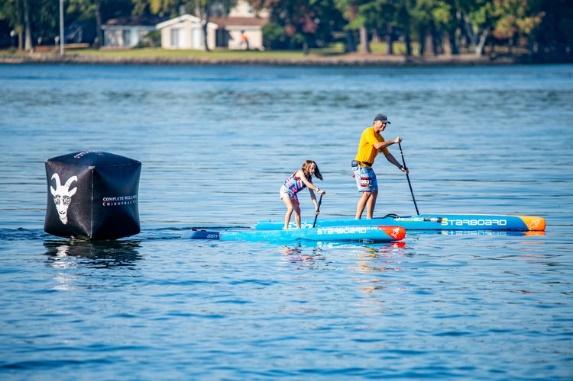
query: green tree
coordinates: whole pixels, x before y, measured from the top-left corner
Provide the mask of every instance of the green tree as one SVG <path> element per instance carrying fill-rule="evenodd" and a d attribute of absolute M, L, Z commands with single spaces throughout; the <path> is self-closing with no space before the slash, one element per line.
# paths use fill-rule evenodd
<path fill-rule="evenodd" d="M 361 53 L 370 53 L 371 51 L 369 43 L 370 41 L 369 34 L 372 33 L 378 35 L 387 33 L 387 26 L 389 23 L 389 16 L 387 8 L 391 0 L 375 0 L 362 3 L 358 7 L 358 15 L 351 24 L 350 26 L 354 25 L 360 32 L 360 49 Z"/>
<path fill-rule="evenodd" d="M 347 34 L 346 45 L 346 52 L 355 52 L 357 49 L 354 35 L 357 30 L 359 31 L 359 37 L 360 41 L 359 44 L 361 52 L 365 53 L 369 53 L 370 49 L 366 24 L 366 17 L 362 14 L 359 13 L 359 7 L 366 4 L 368 0 L 335 0 L 335 4 L 337 8 L 341 13 L 345 19 L 347 23 L 344 29 L 345 29 Z"/>
<path fill-rule="evenodd" d="M 419 45 L 419 52 L 420 56 L 424 55 L 426 46 L 425 45 L 426 33 L 429 24 L 431 20 L 428 16 L 428 12 L 423 5 L 425 4 L 420 4 L 419 0 L 416 0 L 413 7 L 411 12 L 413 23 L 413 28 L 417 36 L 418 41 Z"/>
<path fill-rule="evenodd" d="M 159 15 L 169 17 L 174 17 L 179 15 L 181 7 L 185 7 L 187 2 L 184 0 L 131 0 L 133 4 L 133 14 L 137 16 L 146 15 Z"/>
<path fill-rule="evenodd" d="M 435 11 L 439 12 L 441 0 L 417 0 L 412 12 L 414 23 L 414 27 L 418 35 L 418 40 L 420 48 L 419 51 L 420 55 L 424 55 L 426 51 L 426 42 L 428 34 L 430 35 L 433 54 L 435 55 L 439 54 L 438 44 L 439 44 L 437 27 L 435 17 Z"/>
<path fill-rule="evenodd" d="M 412 12 L 415 6 L 415 0 L 404 0 L 399 2 L 397 7 L 396 14 L 396 24 L 399 29 L 402 33 L 404 37 L 405 51 L 405 55 L 408 57 L 413 54 L 412 43 L 412 34 L 413 21 Z"/>
<path fill-rule="evenodd" d="M 0 4 L 0 17 L 1 17 L 9 21 L 10 26 L 13 27 L 18 35 L 18 46 L 20 50 L 24 47 L 24 50 L 30 52 L 33 50 L 32 21 L 32 0 L 4 0 L 4 2 Z"/>
<path fill-rule="evenodd" d="M 67 0 L 66 14 L 67 13 L 76 15 L 77 19 L 83 20 L 95 18 L 95 38 L 93 42 L 94 47 L 98 48 L 103 44 L 102 27 L 102 2 L 104 3 L 103 6 L 105 6 L 105 0 Z"/>
<path fill-rule="evenodd" d="M 24 49 L 29 52 L 33 51 L 32 34 L 32 30 L 30 13 L 30 0 L 22 0 L 22 9 L 24 21 L 25 36 L 25 40 Z"/>
<path fill-rule="evenodd" d="M 42 43 L 52 38 L 55 34 L 54 30 L 57 26 L 57 20 L 52 14 L 58 14 L 57 9 L 58 3 L 53 1 L 31 0 L 4 0 L 0 5 L 0 18 L 7 20 L 11 28 L 15 31 L 18 36 L 18 49 L 23 49 L 28 52 L 32 52 L 35 43 Z"/>
<path fill-rule="evenodd" d="M 533 30 L 541 23 L 543 13 L 534 14 L 530 8 L 527 0 L 494 0 L 494 13 L 497 17 L 497 21 L 495 26 L 494 33 L 496 37 L 508 40 L 510 49 L 518 45 L 520 37 L 528 38 Z"/>
<path fill-rule="evenodd" d="M 23 8 L 23 4 L 22 0 L 5 0 L 0 3 L 0 19 L 7 20 L 10 27 L 14 30 L 18 37 L 18 49 L 22 51 L 24 44 L 24 32 L 25 28 L 24 23 Z"/>
<path fill-rule="evenodd" d="M 407 55 L 411 55 L 411 37 L 410 33 L 411 11 L 412 5 L 416 0 L 376 0 L 366 2 L 359 7 L 359 14 L 364 15 L 366 19 L 366 26 L 368 30 L 373 32 L 378 36 L 384 35 L 386 43 L 388 55 L 394 55 L 394 43 L 400 33 L 405 36 L 407 47 Z"/>
<path fill-rule="evenodd" d="M 536 26 L 532 32 L 530 42 L 530 48 L 531 52 L 537 59 L 544 60 L 567 60 L 571 61 L 573 57 L 573 7 L 570 0 L 531 0 L 529 3 L 533 14 L 543 14 L 541 22 Z"/>
<path fill-rule="evenodd" d="M 468 14 L 468 18 L 470 27 L 468 30 L 470 33 L 472 44 L 474 47 L 476 55 L 481 56 L 483 55 L 485 44 L 497 21 L 497 17 L 494 5 L 491 0 L 476 0 Z"/>
<path fill-rule="evenodd" d="M 258 9 L 269 8 L 271 21 L 264 29 L 267 41 L 271 38 L 270 45 L 277 41 L 283 41 L 282 46 L 286 45 L 292 49 L 301 47 L 306 55 L 311 47 L 319 46 L 323 46 L 332 40 L 332 31 L 336 30 L 342 26 L 342 18 L 340 14 L 334 6 L 334 0 L 255 0 L 250 2 Z"/>
<path fill-rule="evenodd" d="M 461 13 L 461 0 L 445 0 L 444 3 L 443 11 L 448 13 L 443 15 L 442 20 L 444 23 L 449 43 L 450 48 L 450 52 L 453 56 L 459 54 L 459 45 L 458 41 L 460 33 Z"/>

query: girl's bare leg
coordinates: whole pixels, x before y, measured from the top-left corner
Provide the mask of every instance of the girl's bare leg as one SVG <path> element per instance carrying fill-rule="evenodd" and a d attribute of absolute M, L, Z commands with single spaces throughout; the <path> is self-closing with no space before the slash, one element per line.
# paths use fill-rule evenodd
<path fill-rule="evenodd" d="M 298 228 L 301 228 L 301 213 L 300 206 L 298 200 L 292 200 L 293 208 L 294 206 L 295 217 L 295 221 Z"/>
<path fill-rule="evenodd" d="M 287 209 L 287 210 L 284 217 L 284 224 L 283 228 L 284 230 L 288 230 L 291 216 L 294 210 L 293 200 L 292 200 L 286 195 L 281 198 L 281 199 L 285 205 Z"/>

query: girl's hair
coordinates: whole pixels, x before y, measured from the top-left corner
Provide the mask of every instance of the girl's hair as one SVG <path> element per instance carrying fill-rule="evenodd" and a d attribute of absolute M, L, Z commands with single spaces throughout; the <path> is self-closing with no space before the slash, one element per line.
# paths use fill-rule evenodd
<path fill-rule="evenodd" d="M 315 166 L 314 176 L 323 181 L 323 177 L 315 161 L 310 160 L 306 160 L 303 164 L 301 168 L 307 179 L 311 179 L 311 175 L 309 172 L 309 168 L 313 163 Z"/>

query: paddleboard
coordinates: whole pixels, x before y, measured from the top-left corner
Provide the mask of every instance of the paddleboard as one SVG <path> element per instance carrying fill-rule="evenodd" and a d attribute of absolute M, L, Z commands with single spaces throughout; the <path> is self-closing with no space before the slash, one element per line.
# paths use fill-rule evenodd
<path fill-rule="evenodd" d="M 219 231 L 197 230 L 192 233 L 190 239 L 199 239 L 229 241 L 285 242 L 302 241 L 353 241 L 376 242 L 389 242 L 402 240 L 406 234 L 406 230 L 402 227 L 396 226 L 392 226 L 370 225 L 372 226 L 329 226 L 313 228 L 312 227 L 299 229 L 295 228 L 287 230 L 278 229 L 274 230 L 256 230 L 252 229 L 242 230 L 225 230 Z"/>
<path fill-rule="evenodd" d="M 544 218 L 535 216 L 489 215 L 485 214 L 423 214 L 416 216 L 403 216 L 391 215 L 370 219 L 363 219 L 357 220 L 353 218 L 319 218 L 315 227 L 346 226 L 348 227 L 355 226 L 363 227 L 385 225 L 402 227 L 408 230 L 488 230 L 511 231 L 544 231 L 546 226 Z M 275 230 L 282 229 L 283 223 L 279 221 L 260 221 L 255 225 L 255 229 L 260 230 Z M 303 228 L 312 226 L 313 221 L 305 220 L 302 224 Z"/>

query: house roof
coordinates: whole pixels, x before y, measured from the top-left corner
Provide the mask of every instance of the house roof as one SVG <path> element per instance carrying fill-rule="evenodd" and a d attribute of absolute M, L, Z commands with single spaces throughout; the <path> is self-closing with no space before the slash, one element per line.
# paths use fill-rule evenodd
<path fill-rule="evenodd" d="M 257 26 L 261 27 L 268 23 L 268 18 L 252 17 L 212 17 L 211 21 L 221 27 L 232 26 L 246 26 L 244 27 L 253 26 Z"/>
<path fill-rule="evenodd" d="M 154 26 L 158 23 L 162 21 L 162 19 L 153 17 L 130 17 L 126 18 L 114 18 L 108 19 L 104 25 L 107 26 Z"/>
<path fill-rule="evenodd" d="M 171 26 L 181 23 L 186 22 L 197 23 L 201 23 L 201 19 L 200 18 L 190 14 L 185 14 L 180 16 L 167 20 L 156 25 L 157 29 L 160 29 Z M 217 27 L 217 25 L 209 21 L 208 26 L 211 27 Z"/>

